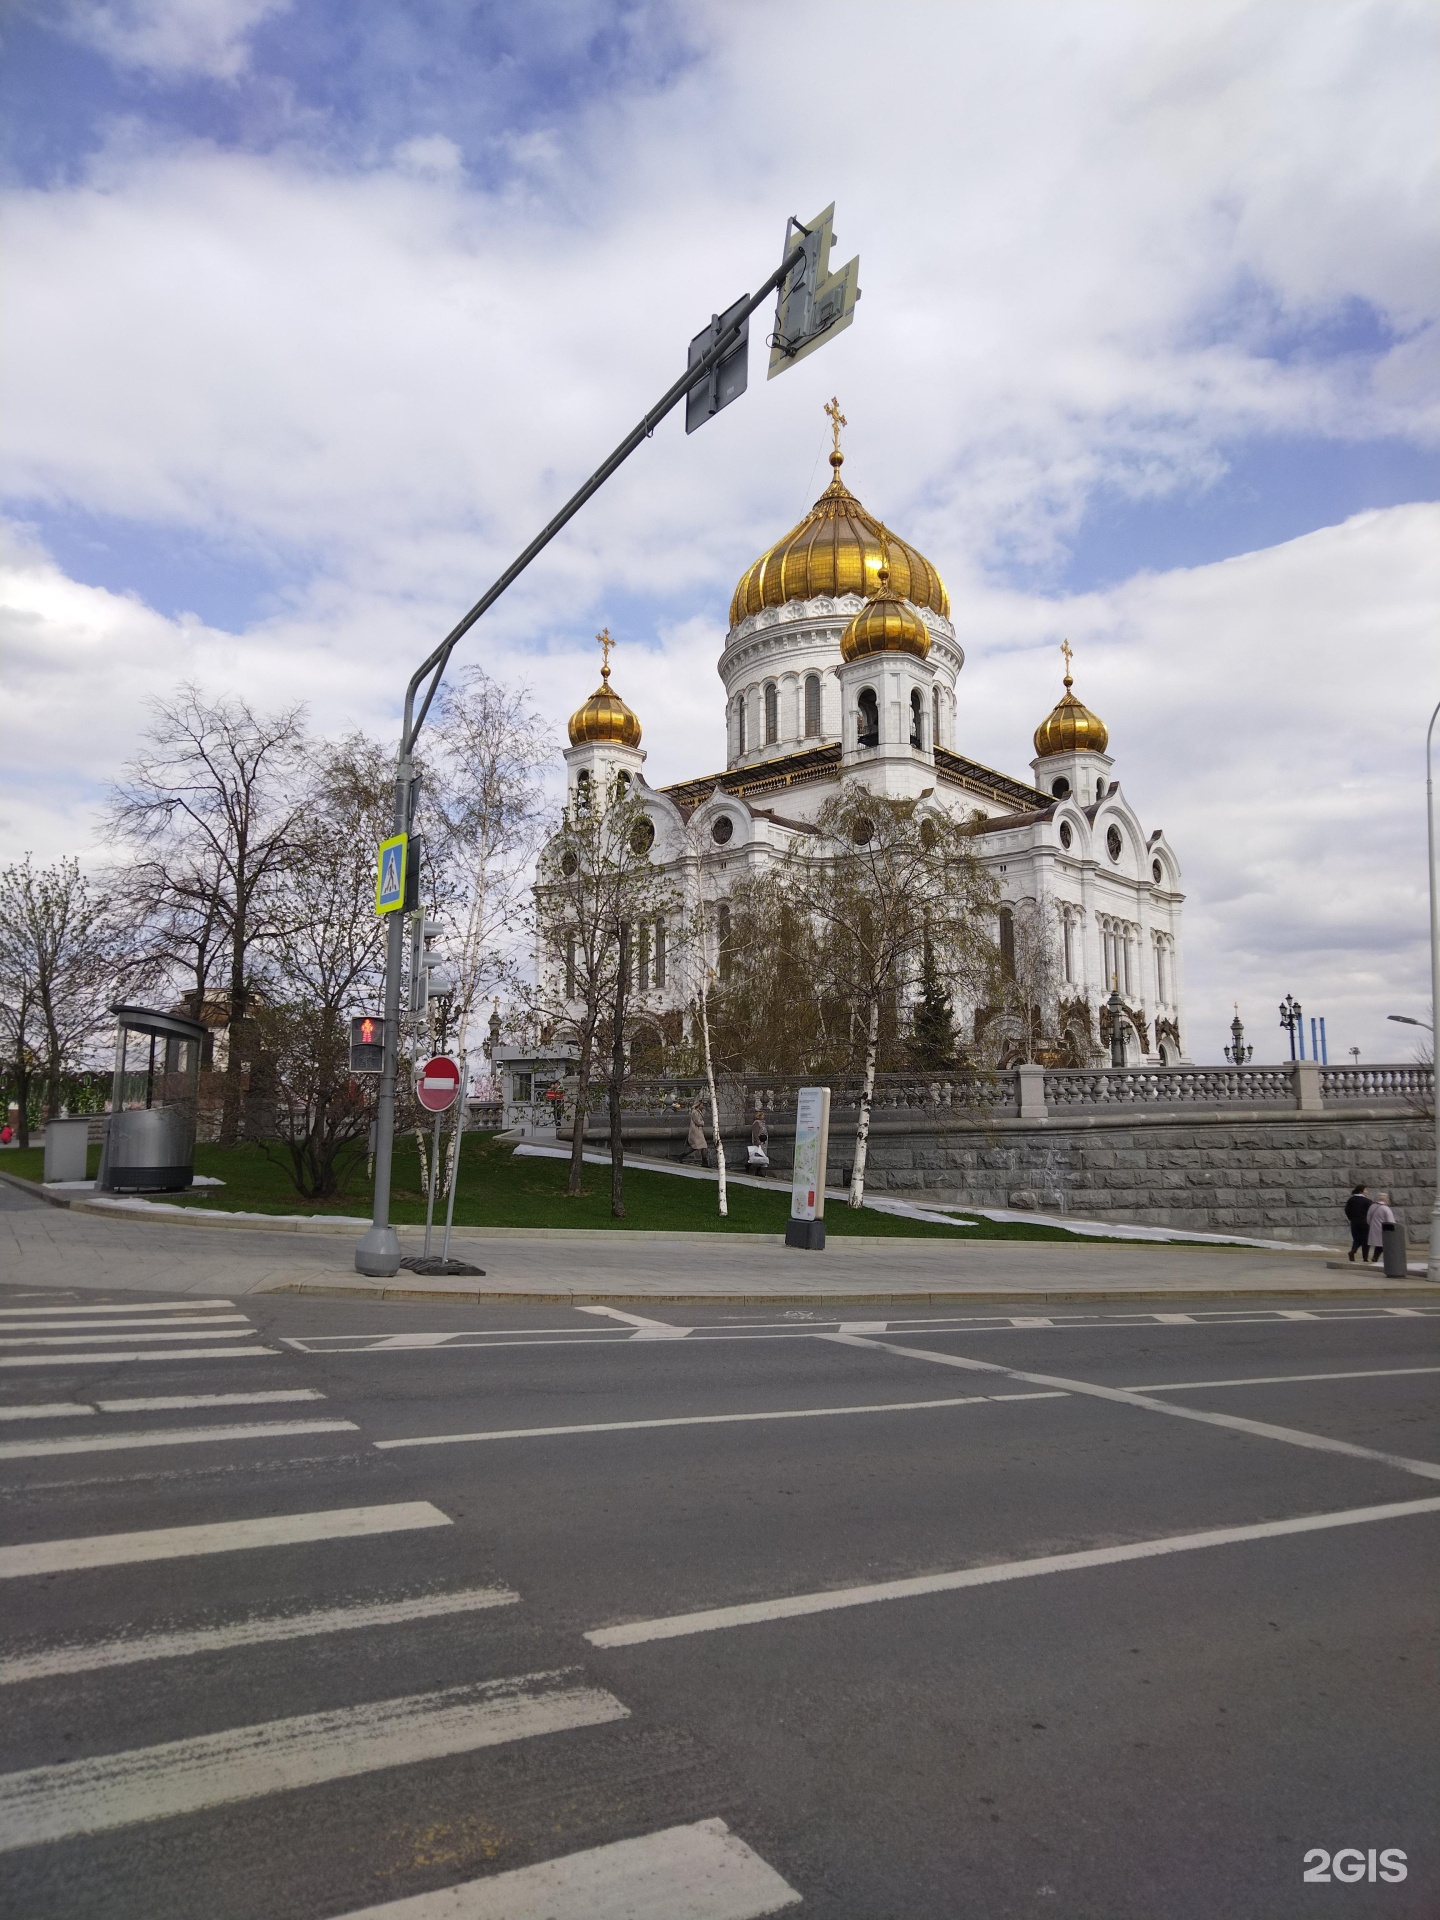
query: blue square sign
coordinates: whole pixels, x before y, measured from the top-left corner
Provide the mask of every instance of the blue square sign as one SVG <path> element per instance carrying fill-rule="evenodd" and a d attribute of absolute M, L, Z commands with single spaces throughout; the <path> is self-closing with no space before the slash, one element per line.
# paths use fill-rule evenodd
<path fill-rule="evenodd" d="M 381 915 L 401 910 L 404 904 L 408 842 L 408 835 L 402 832 L 380 842 L 377 859 L 376 912 Z"/>

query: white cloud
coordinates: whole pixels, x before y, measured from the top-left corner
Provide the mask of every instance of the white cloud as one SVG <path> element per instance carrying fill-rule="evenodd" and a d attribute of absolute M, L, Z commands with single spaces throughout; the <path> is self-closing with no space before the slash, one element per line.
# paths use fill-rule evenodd
<path fill-rule="evenodd" d="M 74 38 L 94 48 L 119 65 L 146 69 L 163 76 L 197 73 L 223 79 L 236 79 L 248 64 L 247 36 L 260 21 L 288 9 L 291 0 L 108 0 L 72 0 L 59 15 L 65 30 Z"/>

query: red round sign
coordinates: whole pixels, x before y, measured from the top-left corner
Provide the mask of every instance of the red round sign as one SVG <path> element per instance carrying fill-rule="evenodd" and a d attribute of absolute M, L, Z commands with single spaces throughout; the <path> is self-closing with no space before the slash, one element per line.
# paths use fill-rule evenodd
<path fill-rule="evenodd" d="M 418 1072 L 416 1082 L 417 1097 L 421 1105 L 431 1112 L 443 1112 L 452 1105 L 459 1091 L 461 1072 L 457 1062 L 446 1056 L 434 1056 L 423 1063 Z"/>

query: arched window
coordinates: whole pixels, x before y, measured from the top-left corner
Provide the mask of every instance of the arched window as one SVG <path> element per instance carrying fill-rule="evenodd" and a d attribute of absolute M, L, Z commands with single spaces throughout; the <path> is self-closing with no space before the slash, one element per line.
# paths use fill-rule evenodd
<path fill-rule="evenodd" d="M 879 746 L 879 717 L 877 697 L 873 689 L 867 687 L 860 691 L 857 703 L 858 728 L 857 743 L 861 748 L 873 748 Z"/>
<path fill-rule="evenodd" d="M 572 930 L 566 933 L 565 993 L 567 1001 L 574 999 L 576 992 L 576 976 L 577 934 Z"/>
<path fill-rule="evenodd" d="M 766 744 L 775 744 L 779 737 L 779 714 L 778 689 L 773 683 L 764 688 L 764 719 Z"/>
<path fill-rule="evenodd" d="M 716 909 L 718 975 L 722 981 L 729 979 L 731 964 L 731 917 L 729 905 L 721 902 Z"/>
<path fill-rule="evenodd" d="M 638 951 L 638 988 L 641 993 L 648 992 L 651 984 L 651 924 L 643 920 L 639 926 Z"/>
<path fill-rule="evenodd" d="M 617 771 L 616 780 L 616 797 L 623 797 L 630 787 L 631 781 L 630 773 L 624 769 Z"/>
<path fill-rule="evenodd" d="M 942 715 L 942 704 L 941 691 L 938 685 L 932 688 L 932 747 L 936 748 L 940 747 L 942 739 L 941 719 Z"/>
<path fill-rule="evenodd" d="M 743 694 L 737 697 L 736 706 L 736 729 L 737 753 L 743 755 L 746 751 L 746 709 L 745 698 Z"/>
<path fill-rule="evenodd" d="M 1061 775 L 1053 781 L 1051 790 L 1054 796 L 1061 799 L 1068 797 L 1071 791 L 1069 779 Z"/>
<path fill-rule="evenodd" d="M 1067 984 L 1074 983 L 1074 920 L 1070 914 L 1066 912 L 1062 922 L 1064 978 Z"/>
<path fill-rule="evenodd" d="M 923 731 L 923 698 L 919 689 L 912 689 L 910 701 L 911 712 L 910 745 L 916 749 L 924 749 Z"/>
<path fill-rule="evenodd" d="M 589 769 L 580 769 L 576 777 L 576 803 L 579 811 L 589 811 L 591 803 L 591 775 Z"/>
<path fill-rule="evenodd" d="M 806 677 L 804 693 L 804 729 L 806 737 L 819 737 L 822 731 L 821 706 L 821 682 L 818 675 L 812 674 Z"/>
<path fill-rule="evenodd" d="M 666 928 L 663 919 L 656 919 L 654 929 L 653 966 L 653 984 L 658 989 L 663 989 L 666 984 L 666 967 L 667 955 Z"/>
<path fill-rule="evenodd" d="M 1002 975 L 1007 979 L 1014 979 L 1015 966 L 1014 918 L 1012 908 L 1002 907 L 999 912 L 999 946 Z"/>

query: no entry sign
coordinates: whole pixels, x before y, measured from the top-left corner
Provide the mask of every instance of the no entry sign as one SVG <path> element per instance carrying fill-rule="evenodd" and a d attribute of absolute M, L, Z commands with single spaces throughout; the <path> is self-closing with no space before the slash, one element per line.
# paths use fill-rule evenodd
<path fill-rule="evenodd" d="M 431 1112 L 443 1112 L 453 1104 L 459 1091 L 461 1072 L 457 1062 L 446 1056 L 433 1056 L 422 1064 L 417 1077 L 416 1092 L 421 1105 Z"/>

